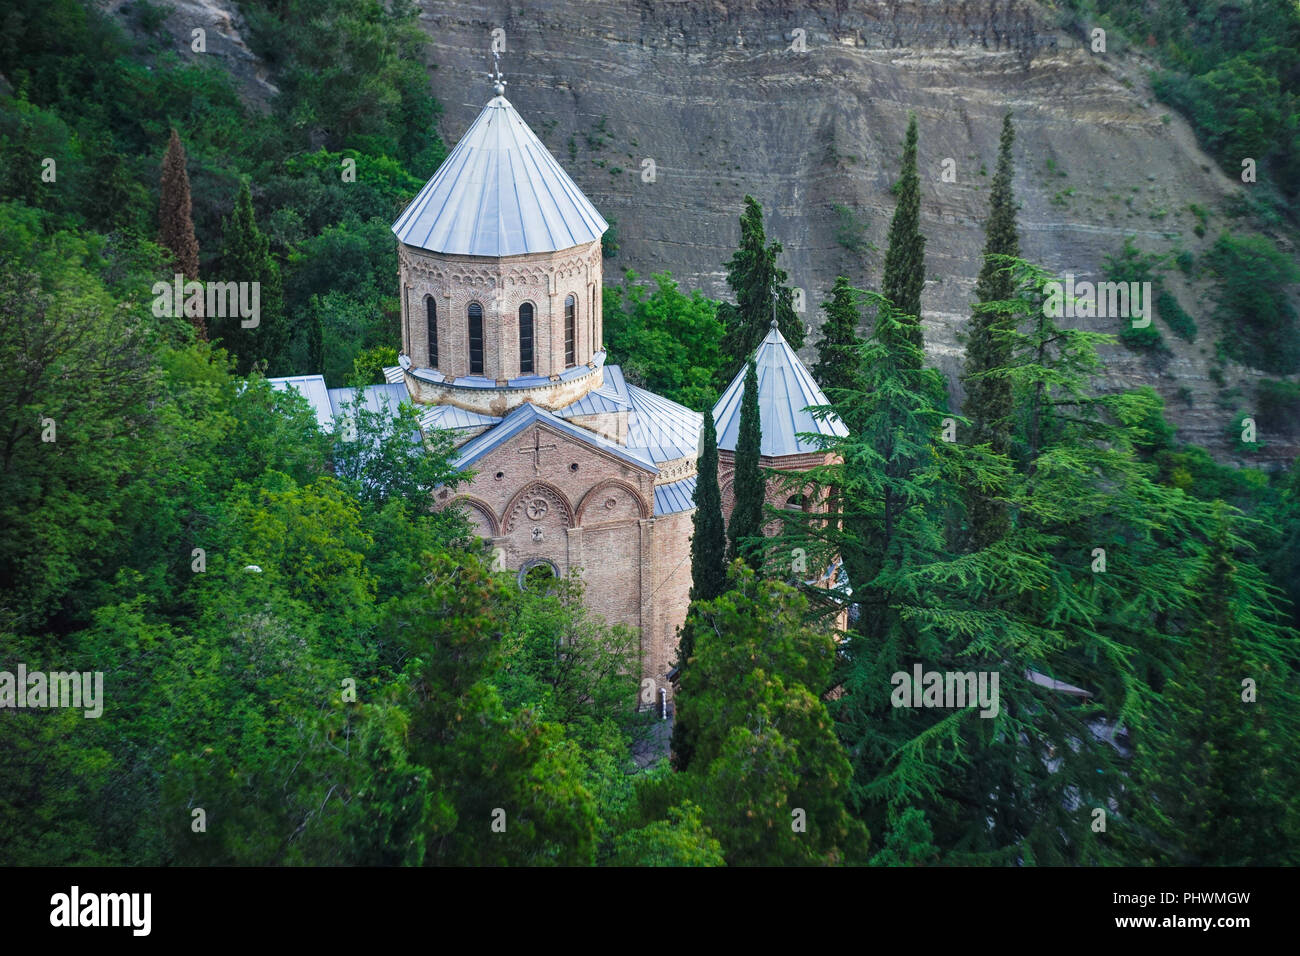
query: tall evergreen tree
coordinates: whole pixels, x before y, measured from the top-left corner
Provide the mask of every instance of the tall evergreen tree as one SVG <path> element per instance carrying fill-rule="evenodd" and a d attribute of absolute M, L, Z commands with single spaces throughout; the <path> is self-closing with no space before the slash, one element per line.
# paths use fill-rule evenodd
<path fill-rule="evenodd" d="M 774 309 L 778 327 L 793 349 L 800 349 L 804 341 L 804 328 L 793 307 L 793 292 L 787 285 L 787 273 L 776 265 L 783 246 L 778 242 L 766 243 L 761 206 L 751 196 L 745 196 L 745 212 L 741 216 L 741 235 L 739 247 L 729 262 L 727 281 L 736 298 L 736 304 L 720 303 L 717 316 L 724 326 L 723 354 L 732 358 L 719 368 L 718 384 L 721 389 L 732 379 L 747 357 L 754 352 L 768 332 Z"/>
<path fill-rule="evenodd" d="M 162 167 L 160 187 L 159 224 L 159 243 L 171 253 L 174 269 L 183 275 L 186 280 L 198 280 L 199 250 L 192 218 L 192 201 L 186 165 L 186 154 L 176 129 L 172 128 Z M 191 317 L 200 338 L 206 340 L 207 334 L 202 314 Z"/>
<path fill-rule="evenodd" d="M 284 312 L 280 270 L 270 251 L 268 238 L 257 226 L 248 185 L 244 182 L 240 189 L 232 215 L 223 221 L 224 242 L 220 264 L 222 282 L 259 283 L 258 297 L 260 309 L 256 326 L 243 327 L 244 318 L 237 314 L 210 318 L 213 330 L 226 348 L 237 356 L 237 368 L 241 374 L 247 374 L 254 366 L 264 362 L 270 375 L 284 370 L 285 352 L 290 337 Z"/>
<path fill-rule="evenodd" d="M 718 460 L 716 428 L 712 412 L 707 410 L 704 414 L 701 452 L 697 462 L 696 509 L 693 519 L 693 535 L 691 547 L 692 569 L 692 586 L 690 597 L 692 601 L 709 601 L 723 592 L 726 582 L 726 541 L 718 480 Z"/>
<path fill-rule="evenodd" d="M 726 540 L 718 479 L 718 461 L 716 429 L 711 410 L 705 410 L 701 452 L 697 462 L 697 479 L 691 550 L 692 570 L 691 609 L 679 635 L 677 661 L 679 672 L 684 674 L 694 653 L 696 625 L 695 602 L 710 602 L 725 591 L 727 578 L 726 555 Z M 672 738 L 673 764 L 679 770 L 684 770 L 690 763 L 694 751 L 693 735 L 679 710 L 674 723 Z"/>
<path fill-rule="evenodd" d="M 1010 452 L 1012 393 L 1010 380 L 994 371 L 1007 367 L 1010 358 L 1009 313 L 989 304 L 1011 300 L 1015 292 L 1010 258 L 1019 256 L 1015 204 L 1012 190 L 1014 130 L 1009 112 L 1004 118 L 997 164 L 991 187 L 990 207 L 983 261 L 975 289 L 978 303 L 971 320 L 963 382 L 966 390 L 964 413 L 971 423 L 971 444 L 989 443 L 993 452 L 1004 456 Z M 972 488 L 966 496 L 970 546 L 979 550 L 1001 537 L 1007 530 L 1007 509 L 990 491 Z"/>
<path fill-rule="evenodd" d="M 862 343 L 857 333 L 857 326 L 860 317 L 856 301 L 856 292 L 845 276 L 838 276 L 829 297 L 822 305 L 827 317 L 822 327 L 822 339 L 818 347 L 818 359 L 812 371 L 813 377 L 826 393 L 833 405 L 839 404 L 841 393 L 853 389 L 856 385 Z"/>
<path fill-rule="evenodd" d="M 1277 771 L 1279 754 L 1276 741 L 1293 737 L 1269 731 L 1266 715 L 1280 716 L 1295 703 L 1285 681 L 1286 670 L 1268 659 L 1295 639 L 1271 619 L 1256 617 L 1240 574 L 1254 570 L 1240 568 L 1234 556 L 1229 509 L 1219 502 L 1215 531 L 1194 589 L 1198 596 L 1189 616 L 1191 627 L 1180 669 L 1163 690 L 1163 704 L 1138 732 L 1134 774 L 1138 799 L 1132 801 L 1134 822 L 1141 836 L 1149 838 L 1146 862 L 1177 865 L 1293 865 L 1297 851 L 1278 838 L 1283 820 L 1283 794 L 1291 792 Z M 1246 680 L 1254 681 L 1256 695 L 1243 700 Z"/>
<path fill-rule="evenodd" d="M 742 559 L 756 571 L 762 566 L 763 507 L 766 494 L 765 482 L 760 465 L 761 435 L 756 365 L 751 357 L 744 382 L 733 479 L 734 505 L 727 531 L 729 560 Z"/>
<path fill-rule="evenodd" d="M 917 163 L 917 118 L 911 114 L 905 140 L 900 177 L 895 187 L 898 203 L 888 234 L 888 244 L 884 263 L 881 290 L 899 315 L 899 330 L 911 344 L 919 348 L 923 359 L 924 342 L 920 324 L 921 296 L 925 279 L 924 248 L 926 239 L 921 235 L 919 219 L 920 191 Z"/>

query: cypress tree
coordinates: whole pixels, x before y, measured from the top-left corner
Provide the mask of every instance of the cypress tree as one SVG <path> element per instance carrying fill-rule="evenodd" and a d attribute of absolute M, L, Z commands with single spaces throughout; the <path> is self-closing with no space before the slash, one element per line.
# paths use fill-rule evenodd
<path fill-rule="evenodd" d="M 283 366 L 283 353 L 289 337 L 284 319 L 281 280 L 278 266 L 270 252 L 268 238 L 257 226 L 248 185 L 244 182 L 241 186 L 232 215 L 223 220 L 224 243 L 221 260 L 222 282 L 260 282 L 258 325 L 244 329 L 242 316 L 212 317 L 212 324 L 226 348 L 238 356 L 237 368 L 241 374 L 247 374 L 257 364 L 265 362 L 271 375 Z"/>
<path fill-rule="evenodd" d="M 888 245 L 884 263 L 881 291 L 899 315 L 899 329 L 910 343 L 923 353 L 924 343 L 920 323 L 921 297 L 925 276 L 924 253 L 925 238 L 919 232 L 919 213 L 920 193 L 917 166 L 917 118 L 911 114 L 905 140 L 900 177 L 895 187 L 898 203 L 888 234 Z"/>
<path fill-rule="evenodd" d="M 1010 452 L 1012 389 L 1009 379 L 991 371 L 1007 367 L 1011 353 L 1008 322 L 1011 317 L 1007 311 L 987 306 L 1012 299 L 1016 291 L 1009 261 L 998 257 L 1017 257 L 1019 252 L 1012 182 L 1013 169 L 1011 151 L 1015 136 L 1009 112 L 1004 118 L 997 164 L 992 184 L 983 262 L 975 288 L 978 304 L 972 317 L 963 381 L 967 393 L 963 411 L 971 423 L 971 444 L 989 443 L 993 452 L 1004 455 Z M 977 488 L 966 493 L 969 526 L 969 543 L 975 550 L 986 546 L 1004 535 L 1008 524 L 1005 506 Z"/>
<path fill-rule="evenodd" d="M 744 383 L 737 443 L 733 486 L 735 502 L 727 532 L 729 547 L 729 560 L 743 559 L 757 572 L 763 563 L 762 547 L 755 540 L 763 536 L 763 506 L 765 498 L 765 483 L 760 466 L 761 427 L 759 415 L 756 365 L 752 359 L 748 363 Z"/>
<path fill-rule="evenodd" d="M 766 243 L 761 205 L 750 196 L 745 196 L 745 212 L 741 215 L 741 237 L 739 246 L 729 262 L 727 281 L 736 297 L 736 304 L 720 303 L 717 316 L 724 326 L 723 353 L 733 358 L 719 369 L 718 385 L 721 389 L 733 378 L 747 356 L 754 352 L 767 334 L 774 308 L 779 329 L 793 349 L 800 349 L 804 340 L 804 327 L 793 309 L 793 291 L 786 286 L 787 273 L 776 265 L 783 248 L 779 242 Z"/>
<path fill-rule="evenodd" d="M 690 596 L 692 601 L 711 601 L 723 592 L 726 585 L 726 542 L 718 476 L 718 460 L 716 428 L 712 413 L 706 410 L 704 416 L 702 449 L 697 463 L 696 510 L 693 519 L 694 530 L 691 547 L 692 567 L 692 588 Z"/>
<path fill-rule="evenodd" d="M 697 462 L 697 478 L 691 549 L 692 570 L 691 609 L 679 635 L 677 658 L 678 672 L 684 674 L 694 652 L 696 620 L 695 603 L 713 600 L 724 592 L 727 584 L 726 541 L 718 476 L 718 457 L 716 439 L 716 428 L 711 411 L 705 410 L 701 453 Z M 674 724 L 672 742 L 673 765 L 679 770 L 686 770 L 694 753 L 694 736 L 678 711 Z"/>
<path fill-rule="evenodd" d="M 838 276 L 835 282 L 829 299 L 821 304 L 827 316 L 822 328 L 823 337 L 818 347 L 818 359 L 812 370 L 813 378 L 825 390 L 833 405 L 840 405 L 844 392 L 855 388 L 862 342 L 857 333 L 859 314 L 855 299 L 855 291 L 845 276 Z"/>
<path fill-rule="evenodd" d="M 192 202 L 186 166 L 186 154 L 176 129 L 172 128 L 161 171 L 159 218 L 159 243 L 171 253 L 173 268 L 188 280 L 197 280 L 199 250 L 192 219 Z M 202 340 L 207 338 L 203 316 L 192 316 L 197 333 Z"/>

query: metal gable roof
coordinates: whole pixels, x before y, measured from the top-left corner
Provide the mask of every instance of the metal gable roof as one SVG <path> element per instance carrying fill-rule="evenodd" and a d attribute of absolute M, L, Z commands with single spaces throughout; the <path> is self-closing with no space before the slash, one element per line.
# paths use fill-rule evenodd
<path fill-rule="evenodd" d="M 599 239 L 609 225 L 505 98 L 498 95 L 488 103 L 433 176 L 392 226 L 392 230 L 404 244 L 437 253 L 494 257 L 557 251 Z"/>
<path fill-rule="evenodd" d="M 698 476 L 693 475 L 675 482 L 654 486 L 654 515 L 678 513 L 695 509 L 695 494 Z"/>
<path fill-rule="evenodd" d="M 774 457 L 820 451 L 819 445 L 797 437 L 800 432 L 842 437 L 849 433 L 837 416 L 821 420 L 805 409 L 830 404 L 806 368 L 775 326 L 755 352 L 761 432 L 760 455 Z M 743 367 L 729 385 L 713 409 L 718 438 L 718 448 L 734 451 L 737 445 L 745 371 Z"/>
<path fill-rule="evenodd" d="M 699 438 L 703 419 L 702 414 L 640 387 L 624 383 L 632 409 L 628 417 L 628 447 L 644 449 L 656 463 L 685 457 L 697 458 Z"/>
<path fill-rule="evenodd" d="M 625 448 L 607 440 L 586 429 L 574 425 L 531 403 L 525 403 L 510 413 L 496 426 L 466 443 L 453 463 L 458 470 L 462 470 L 490 451 L 519 434 L 534 423 L 542 422 L 559 432 L 580 442 L 613 455 L 638 467 L 657 474 L 658 469 L 653 460 L 636 449 Z"/>

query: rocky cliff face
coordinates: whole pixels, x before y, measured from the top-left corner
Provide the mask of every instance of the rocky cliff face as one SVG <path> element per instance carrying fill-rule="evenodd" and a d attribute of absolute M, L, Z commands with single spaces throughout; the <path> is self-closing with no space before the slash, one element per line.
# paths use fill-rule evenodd
<path fill-rule="evenodd" d="M 524 4 L 503 0 L 424 0 L 422 18 L 432 39 L 432 90 L 445 106 L 442 133 L 453 143 L 491 95 L 486 75 L 494 29 L 502 31 L 509 98 L 606 216 L 617 221 L 618 255 L 607 264 L 607 279 L 630 267 L 643 274 L 668 268 L 687 286 L 725 297 L 724 265 L 735 247 L 743 195 L 751 193 L 764 205 L 769 236 L 783 242 L 790 281 L 805 291 L 810 355 L 822 317 L 819 305 L 839 272 L 867 288 L 878 284 L 907 112 L 918 114 L 928 275 L 923 316 L 930 359 L 952 376 L 960 367 L 1002 114 L 1013 110 L 1017 129 L 1015 186 L 1024 256 L 1062 274 L 1097 280 L 1103 260 L 1132 235 L 1147 252 L 1183 248 L 1200 255 L 1225 224 L 1224 209 L 1244 186 L 1226 177 L 1198 148 L 1187 124 L 1151 96 L 1141 55 L 1108 36 L 1108 53 L 1092 53 L 1083 24 L 1069 24 L 1041 5 L 1012 0 L 957 2 L 722 0 L 553 0 Z M 1107 351 L 1107 386 L 1151 384 L 1163 393 L 1182 437 L 1224 451 L 1224 429 L 1237 411 L 1250 411 L 1256 372 L 1229 365 L 1225 393 L 1208 375 L 1217 336 L 1203 284 L 1190 285 L 1175 271 L 1165 281 L 1202 328 L 1192 345 L 1161 329 L 1174 357 L 1161 367 L 1121 346 Z M 1290 459 L 1297 451 L 1295 436 L 1273 436 L 1265 458 Z M 1195 237 L 1191 202 L 1211 213 L 1206 238 Z M 1080 320 L 1099 330 L 1118 331 L 1117 319 Z"/>

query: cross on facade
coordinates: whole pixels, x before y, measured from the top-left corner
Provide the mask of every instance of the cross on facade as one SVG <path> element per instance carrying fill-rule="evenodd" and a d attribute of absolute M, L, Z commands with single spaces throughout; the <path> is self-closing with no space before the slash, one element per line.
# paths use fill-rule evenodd
<path fill-rule="evenodd" d="M 534 429 L 534 436 L 535 440 L 533 448 L 523 448 L 518 450 L 518 454 L 530 454 L 534 456 L 534 470 L 535 476 L 540 474 L 540 452 L 544 449 L 553 449 L 558 446 L 554 444 L 546 444 L 544 445 L 540 443 L 540 429 Z"/>

